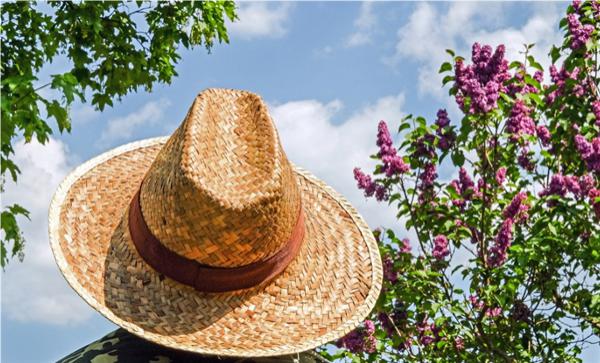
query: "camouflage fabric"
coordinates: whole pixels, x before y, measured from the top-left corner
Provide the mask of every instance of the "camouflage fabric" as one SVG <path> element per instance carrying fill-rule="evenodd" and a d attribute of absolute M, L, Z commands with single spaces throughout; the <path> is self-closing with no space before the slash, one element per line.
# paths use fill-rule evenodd
<path fill-rule="evenodd" d="M 277 362 L 286 363 L 316 363 L 329 362 L 312 351 L 306 352 L 300 354 L 288 356 L 261 358 L 229 358 L 213 356 L 205 356 L 166 348 L 144 340 L 122 329 L 118 329 L 90 344 L 81 348 L 58 361 L 59 363 L 145 363 L 149 362 L 160 363 L 195 362 L 238 363 L 273 363 Z"/>

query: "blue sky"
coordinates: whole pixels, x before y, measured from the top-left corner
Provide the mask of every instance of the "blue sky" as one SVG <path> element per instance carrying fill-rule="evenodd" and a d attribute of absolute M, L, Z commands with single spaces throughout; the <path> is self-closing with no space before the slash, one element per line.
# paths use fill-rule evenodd
<path fill-rule="evenodd" d="M 518 57 L 521 43 L 537 43 L 534 53 L 547 66 L 546 54 L 550 45 L 559 41 L 558 22 L 567 3 L 338 3 L 244 3 L 240 5 L 240 22 L 230 25 L 231 43 L 215 46 L 209 55 L 202 48 L 184 52 L 177 70 L 180 75 L 169 85 L 157 85 L 153 92 L 131 94 L 102 113 L 96 112 L 88 105 L 75 104 L 72 109 L 73 131 L 69 134 L 55 134 L 47 146 L 17 144 L 16 158 L 24 173 L 18 186 L 8 185 L 2 203 L 18 201 L 32 211 L 32 222 L 22 222 L 27 243 L 25 263 L 12 262 L 2 275 L 2 362 L 19 363 L 53 361 L 112 330 L 116 327 L 86 305 L 67 285 L 54 263 L 47 239 L 47 210 L 53 192 L 64 176 L 78 164 L 106 150 L 134 140 L 170 134 L 181 121 L 196 94 L 206 87 L 240 88 L 259 93 L 269 105 L 287 153 L 292 161 L 312 171 L 350 199 L 363 214 L 372 227 L 383 225 L 403 231 L 401 224 L 395 220 L 393 210 L 364 199 L 352 180 L 352 167 L 359 166 L 369 169 L 368 155 L 373 153 L 377 122 L 382 118 L 394 125 L 405 113 L 421 114 L 431 119 L 439 107 L 447 107 L 455 120 L 458 111 L 443 88 L 437 70 L 446 57 L 445 48 L 455 49 L 466 56 L 473 41 L 493 44 L 506 43 L 509 57 Z M 39 82 L 43 84 L 50 74 L 66 70 L 64 61 L 59 60 L 42 71 Z M 590 349 L 585 355 L 589 363 L 593 353 Z M 442 179 L 453 176 L 442 170 Z"/>

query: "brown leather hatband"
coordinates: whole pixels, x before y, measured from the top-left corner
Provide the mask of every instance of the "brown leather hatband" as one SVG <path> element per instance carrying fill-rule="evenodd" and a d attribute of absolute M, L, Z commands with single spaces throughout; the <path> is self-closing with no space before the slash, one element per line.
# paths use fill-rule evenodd
<path fill-rule="evenodd" d="M 204 265 L 175 253 L 163 245 L 150 231 L 143 217 L 140 205 L 140 192 L 139 189 L 131 201 L 128 219 L 131 237 L 136 248 L 141 257 L 153 268 L 158 272 L 185 285 L 191 286 L 202 292 L 224 292 L 250 288 L 272 279 L 283 271 L 298 253 L 303 240 L 305 227 L 302 207 L 300 207 L 296 224 L 287 243 L 276 253 L 269 258 L 240 267 L 226 268 Z"/>

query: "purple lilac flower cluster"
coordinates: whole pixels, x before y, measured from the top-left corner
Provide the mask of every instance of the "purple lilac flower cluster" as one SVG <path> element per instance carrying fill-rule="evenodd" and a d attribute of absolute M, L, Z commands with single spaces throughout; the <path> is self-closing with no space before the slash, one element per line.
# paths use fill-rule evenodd
<path fill-rule="evenodd" d="M 365 320 L 362 326 L 352 331 L 345 336 L 341 338 L 336 342 L 336 346 L 340 348 L 344 348 L 355 354 L 364 352 L 369 353 L 374 353 L 376 350 L 375 326 L 372 320 Z"/>
<path fill-rule="evenodd" d="M 444 109 L 439 109 L 437 113 L 437 118 L 435 123 L 438 127 L 436 131 L 439 138 L 438 144 L 439 150 L 445 151 L 451 148 L 455 140 L 456 136 L 453 131 L 449 130 L 450 120 L 448 117 L 447 111 Z"/>
<path fill-rule="evenodd" d="M 405 238 L 401 240 L 402 244 L 399 249 L 399 253 L 411 253 L 412 248 L 410 244 L 410 242 L 408 238 Z"/>
<path fill-rule="evenodd" d="M 487 307 L 484 302 L 480 300 L 477 296 L 478 295 L 470 295 L 469 298 L 468 298 L 473 308 L 477 309 L 478 310 L 486 309 L 485 314 L 485 316 L 490 317 L 495 317 L 499 316 L 502 312 L 502 309 L 499 307 Z"/>
<path fill-rule="evenodd" d="M 427 163 L 424 168 L 419 177 L 421 181 L 420 185 L 420 189 L 423 190 L 430 188 L 434 186 L 434 182 L 438 176 L 437 172 L 436 165 L 432 163 Z"/>
<path fill-rule="evenodd" d="M 510 83 L 507 87 L 507 93 L 513 97 L 514 97 L 518 94 L 526 94 L 533 93 L 537 94 L 539 92 L 536 87 L 525 82 L 524 80 L 527 73 L 523 65 L 515 73 L 513 78 Z M 544 76 L 543 71 L 538 70 L 533 74 L 532 78 L 540 83 L 543 82 L 543 78 Z"/>
<path fill-rule="evenodd" d="M 447 237 L 444 235 L 437 235 L 434 239 L 434 245 L 432 253 L 433 257 L 438 260 L 442 260 L 447 256 L 450 254 L 449 247 L 449 243 Z"/>
<path fill-rule="evenodd" d="M 591 36 L 594 30 L 594 26 L 589 24 L 583 25 L 580 20 L 578 14 L 572 13 L 567 15 L 567 20 L 570 36 L 571 34 L 571 40 L 570 45 L 571 49 L 576 50 L 584 46 Z"/>
<path fill-rule="evenodd" d="M 416 325 L 418 335 L 419 343 L 424 346 L 427 346 L 440 340 L 440 334 L 441 329 L 434 324 L 436 323 L 428 323 L 427 318 L 426 318 L 421 322 Z"/>
<path fill-rule="evenodd" d="M 396 149 L 393 145 L 392 137 L 385 121 L 381 120 L 378 126 L 377 145 L 380 149 L 378 155 L 381 159 L 383 163 L 383 170 L 388 177 L 398 174 L 406 173 L 409 169 L 409 167 L 397 153 Z"/>
<path fill-rule="evenodd" d="M 594 204 L 594 199 L 592 196 L 594 188 L 594 179 L 589 173 L 579 177 L 575 176 L 564 176 L 558 172 L 552 176 L 548 187 L 543 190 L 539 193 L 539 197 L 554 195 L 562 197 L 566 197 L 568 192 L 572 193 L 575 198 L 582 200 L 588 196 L 590 199 L 590 203 Z M 548 201 L 549 205 L 554 205 L 555 201 Z"/>
<path fill-rule="evenodd" d="M 470 295 L 469 298 L 468 298 L 472 306 L 476 309 L 481 309 L 485 306 L 484 305 L 483 301 L 479 300 L 479 298 L 475 295 Z"/>
<path fill-rule="evenodd" d="M 411 157 L 418 158 L 423 157 L 427 159 L 432 159 L 435 155 L 435 150 L 434 145 L 435 139 L 435 135 L 431 134 L 432 133 L 428 133 L 418 138 L 414 143 L 414 151 Z"/>
<path fill-rule="evenodd" d="M 433 196 L 434 183 L 438 176 L 437 171 L 436 165 L 432 162 L 428 162 L 424 167 L 419 176 L 419 180 L 420 182 L 417 187 L 420 191 L 418 198 L 419 204 L 424 205 L 429 198 Z"/>
<path fill-rule="evenodd" d="M 493 268 L 501 265 L 506 261 L 508 249 L 512 242 L 513 225 L 516 223 L 523 223 L 528 219 L 529 215 L 528 216 L 529 205 L 525 203 L 528 197 L 526 192 L 518 192 L 513 198 L 511 202 L 504 210 L 502 214 L 504 220 L 494 240 L 494 245 L 490 247 L 489 263 Z"/>
<path fill-rule="evenodd" d="M 593 13 L 594 13 L 596 18 L 599 19 L 600 19 L 600 1 L 594 0 L 593 0 L 591 4 L 592 6 Z"/>
<path fill-rule="evenodd" d="M 502 185 L 504 182 L 506 178 L 506 174 L 507 170 L 505 167 L 500 167 L 496 172 L 495 179 L 498 185 Z"/>
<path fill-rule="evenodd" d="M 462 337 L 455 337 L 454 342 L 454 346 L 456 350 L 461 351 L 465 349 L 465 345 L 464 341 Z"/>
<path fill-rule="evenodd" d="M 513 198 L 511 202 L 505 209 L 503 212 L 503 218 L 509 218 L 516 222 L 522 222 L 528 219 L 528 215 L 529 205 L 525 203 L 528 197 L 526 192 L 518 192 Z"/>
<path fill-rule="evenodd" d="M 595 101 L 593 102 L 592 103 L 592 111 L 595 117 L 595 124 L 600 127 L 600 101 Z"/>
<path fill-rule="evenodd" d="M 504 84 L 510 77 L 508 70 L 508 62 L 504 57 L 505 49 L 505 45 L 499 45 L 492 55 L 492 47 L 488 45 L 481 46 L 479 43 L 474 43 L 472 49 L 472 65 L 466 66 L 461 59 L 457 60 L 455 67 L 455 76 L 457 91 L 456 100 L 458 104 L 465 112 L 474 113 L 486 113 L 496 107 L 500 92 L 506 92 L 507 90 Z M 470 98 L 470 106 L 468 110 L 465 110 L 465 97 Z"/>
<path fill-rule="evenodd" d="M 527 147 L 523 147 L 520 152 L 517 159 L 518 164 L 525 170 L 532 172 L 535 168 L 535 164 L 531 159 L 531 153 L 530 153 L 528 148 Z"/>
<path fill-rule="evenodd" d="M 549 104 L 553 104 L 556 98 L 564 94 L 566 86 L 566 80 L 571 79 L 577 81 L 578 76 L 580 72 L 579 68 L 575 67 L 572 72 L 568 72 L 563 66 L 559 72 L 555 65 L 550 65 L 550 74 L 552 82 L 558 87 L 553 91 L 548 94 L 545 101 Z M 578 83 L 577 82 L 573 89 L 573 92 L 577 97 L 581 97 L 585 92 L 585 87 Z"/>
<path fill-rule="evenodd" d="M 386 200 L 388 197 L 386 188 L 383 185 L 372 180 L 371 176 L 364 173 L 359 168 L 355 168 L 353 172 L 354 172 L 354 177 L 357 182 L 358 188 L 364 190 L 364 195 L 367 197 L 371 197 L 375 195 L 378 201 Z"/>
<path fill-rule="evenodd" d="M 387 177 L 407 173 L 410 168 L 397 153 L 396 149 L 393 145 L 393 141 L 386 123 L 383 120 L 378 123 L 377 145 L 379 148 L 378 157 L 382 160 L 383 164 L 382 170 Z M 364 190 L 365 197 L 372 197 L 374 194 L 378 201 L 387 200 L 389 197 L 386 187 L 380 182 L 372 180 L 371 176 L 364 173 L 358 168 L 354 168 L 354 177 L 357 182 L 358 188 Z"/>
<path fill-rule="evenodd" d="M 507 258 L 507 252 L 512 242 L 512 238 L 513 226 L 514 222 L 512 218 L 506 218 L 501 225 L 499 230 L 496 236 L 494 241 L 494 245 L 490 249 L 490 255 L 488 261 L 490 266 L 495 267 L 501 266 L 505 262 Z"/>
<path fill-rule="evenodd" d="M 531 111 L 525 104 L 522 100 L 517 100 L 512 108 L 510 116 L 507 122 L 507 131 L 512 134 L 511 139 L 516 140 L 520 139 L 520 135 L 534 135 L 536 132 L 536 127 L 534 121 L 530 115 Z"/>
<path fill-rule="evenodd" d="M 537 135 L 541 142 L 543 146 L 550 146 L 551 136 L 550 132 L 547 127 L 543 125 L 539 125 L 538 127 L 537 125 L 536 131 Z"/>
<path fill-rule="evenodd" d="M 588 170 L 600 173 L 600 136 L 594 138 L 591 142 L 587 141 L 585 137 L 581 135 L 575 135 L 575 146 L 580 155 L 581 159 L 585 161 L 587 166 Z"/>
<path fill-rule="evenodd" d="M 383 268 L 383 273 L 384 279 L 392 284 L 394 284 L 398 279 L 398 273 L 395 269 L 394 264 L 394 262 L 390 255 L 385 255 L 382 262 Z"/>
<path fill-rule="evenodd" d="M 454 205 L 462 209 L 465 205 L 467 201 L 471 200 L 473 197 L 477 197 L 480 194 L 475 184 L 468 174 L 467 170 L 462 166 L 459 171 L 459 180 L 452 180 L 449 185 L 463 198 L 451 201 Z"/>

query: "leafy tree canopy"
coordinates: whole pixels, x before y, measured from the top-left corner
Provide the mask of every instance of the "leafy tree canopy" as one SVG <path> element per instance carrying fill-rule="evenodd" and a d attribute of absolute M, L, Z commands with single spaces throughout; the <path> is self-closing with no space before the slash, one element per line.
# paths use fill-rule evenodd
<path fill-rule="evenodd" d="M 77 98 L 82 102 L 89 102 L 100 111 L 125 95 L 142 87 L 149 92 L 156 82 L 169 83 L 176 74 L 175 66 L 180 58 L 181 46 L 190 49 L 203 44 L 209 52 L 215 41 L 229 42 L 225 24 L 226 18 L 233 21 L 237 18 L 234 1 L 150 2 L 145 1 L 127 2 L 52 2 L 42 5 L 32 2 L 2 3 L 1 43 L 1 162 L 2 186 L 7 175 L 16 182 L 21 171 L 12 159 L 14 154 L 13 140 L 22 137 L 28 142 L 35 138 L 42 144 L 46 142 L 52 132 L 50 124 L 52 118 L 60 131 L 70 131 L 69 107 Z M 29 217 L 26 209 L 16 204 L 4 207 L 1 216 L 1 228 L 2 232 L 0 264 L 3 268 L 8 261 L 9 255 L 23 257 L 24 241 L 16 219 L 18 215 Z M 64 73 L 51 75 L 49 79 L 38 79 L 41 68 L 61 56 L 68 58 L 71 69 Z M 56 97 L 44 97 L 39 91 L 49 86 Z"/>

